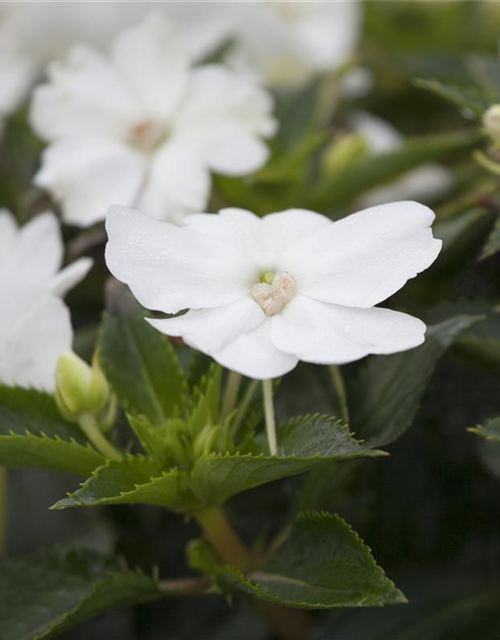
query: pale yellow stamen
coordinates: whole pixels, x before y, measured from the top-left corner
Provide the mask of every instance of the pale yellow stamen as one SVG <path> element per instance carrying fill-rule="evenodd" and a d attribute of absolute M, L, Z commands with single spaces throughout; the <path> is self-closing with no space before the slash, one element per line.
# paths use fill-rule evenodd
<path fill-rule="evenodd" d="M 131 145 L 143 151 L 149 152 L 154 150 L 167 136 L 168 132 L 164 124 L 154 120 L 144 120 L 135 125 L 131 130 L 129 136 L 129 141 Z"/>
<path fill-rule="evenodd" d="M 260 282 L 254 285 L 251 290 L 252 297 L 261 307 L 267 316 L 271 316 L 281 312 L 287 303 L 292 299 L 296 292 L 296 282 L 288 273 L 275 273 L 270 285 L 268 277 L 265 282 Z"/>

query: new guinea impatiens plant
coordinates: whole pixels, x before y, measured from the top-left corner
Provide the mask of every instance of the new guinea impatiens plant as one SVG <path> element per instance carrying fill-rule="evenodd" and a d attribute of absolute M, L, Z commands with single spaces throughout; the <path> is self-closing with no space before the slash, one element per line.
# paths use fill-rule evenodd
<path fill-rule="evenodd" d="M 432 236 L 433 213 L 426 207 L 409 201 L 370 209 L 336 222 L 311 211 L 291 210 L 261 218 L 240 209 L 188 216 L 181 227 L 155 220 L 129 209 L 111 207 L 107 224 L 109 239 L 106 258 L 112 273 L 126 283 L 144 306 L 169 314 L 189 309 L 186 313 L 167 320 L 110 314 L 105 320 L 92 368 L 71 353 L 63 354 L 57 367 L 55 401 L 29 390 L 3 388 L 3 404 L 20 413 L 20 423 L 40 406 L 50 418 L 32 438 L 31 463 L 54 469 L 79 471 L 89 476 L 77 491 L 58 501 L 52 509 L 120 504 L 143 504 L 166 508 L 197 520 L 205 537 L 187 545 L 187 563 L 203 575 L 198 578 L 156 581 L 137 573 L 136 580 L 146 582 L 146 596 L 141 588 L 136 599 L 152 599 L 171 592 L 236 594 L 254 599 L 276 633 L 282 638 L 305 637 L 308 620 L 287 610 L 372 606 L 405 602 L 405 598 L 376 563 L 367 547 L 339 516 L 316 512 L 297 513 L 293 523 L 263 546 L 246 546 L 233 528 L 223 509 L 228 500 L 241 492 L 336 461 L 382 456 L 384 452 L 356 439 L 345 423 L 335 417 L 305 414 L 275 425 L 272 380 L 296 367 L 298 360 L 337 365 L 362 358 L 370 353 L 388 354 L 417 347 L 424 342 L 425 324 L 410 315 L 374 307 L 435 261 L 442 244 Z M 192 380 L 183 372 L 173 346 L 157 331 L 183 338 L 185 343 L 211 356 Z M 136 439 L 124 449 L 111 430 L 116 417 L 115 397 Z M 257 409 L 259 392 L 255 380 L 263 380 L 263 411 Z M 264 413 L 267 441 L 258 428 Z M 49 637 L 57 628 L 56 622 L 40 637 Z"/>

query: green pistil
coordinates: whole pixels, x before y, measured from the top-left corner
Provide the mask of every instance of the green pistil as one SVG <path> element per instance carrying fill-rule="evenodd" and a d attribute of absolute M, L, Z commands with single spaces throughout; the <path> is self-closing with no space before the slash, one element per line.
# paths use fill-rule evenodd
<path fill-rule="evenodd" d="M 275 276 L 275 272 L 270 271 L 266 271 L 268 272 L 263 273 L 260 278 L 260 282 L 265 283 L 271 285 L 273 281 Z"/>

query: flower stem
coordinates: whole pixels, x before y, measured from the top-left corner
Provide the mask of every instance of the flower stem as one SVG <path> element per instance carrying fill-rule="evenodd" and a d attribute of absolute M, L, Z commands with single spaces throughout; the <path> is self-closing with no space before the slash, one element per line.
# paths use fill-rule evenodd
<path fill-rule="evenodd" d="M 239 390 L 241 385 L 242 377 L 238 372 L 230 371 L 227 376 L 227 380 L 221 408 L 221 419 L 224 420 L 233 410 L 236 405 Z"/>
<path fill-rule="evenodd" d="M 0 467 L 0 556 L 4 555 L 6 550 L 7 518 L 7 471 L 5 467 Z"/>
<path fill-rule="evenodd" d="M 344 423 L 348 426 L 350 420 L 347 399 L 346 389 L 343 376 L 339 367 L 335 365 L 330 365 L 329 369 L 334 387 L 338 398 L 341 416 Z"/>
<path fill-rule="evenodd" d="M 85 414 L 79 417 L 79 425 L 85 435 L 95 448 L 106 457 L 116 460 L 122 460 L 122 454 L 109 442 L 100 429 L 96 419 L 92 414 Z"/>
<path fill-rule="evenodd" d="M 266 430 L 270 453 L 272 455 L 277 455 L 277 444 L 273 398 L 272 380 L 263 380 L 263 387 L 264 409 L 265 416 Z"/>
<path fill-rule="evenodd" d="M 206 509 L 197 513 L 196 517 L 204 532 L 205 537 L 213 547 L 222 561 L 235 567 L 244 572 L 250 568 L 251 564 L 251 556 L 235 531 L 221 508 L 214 507 Z"/>
<path fill-rule="evenodd" d="M 258 386 L 259 382 L 258 380 L 251 380 L 248 385 L 237 411 L 233 424 L 233 430 L 234 434 L 236 434 L 253 397 Z"/>
<path fill-rule="evenodd" d="M 244 573 L 251 569 L 254 559 L 237 534 L 221 508 L 213 507 L 197 513 L 196 518 L 203 530 L 205 537 L 213 547 L 222 561 L 235 567 Z M 264 602 L 254 602 L 254 606 L 267 621 L 276 638 L 280 640 L 303 640 L 307 637 L 310 626 L 309 618 L 305 612 L 287 608 Z"/>

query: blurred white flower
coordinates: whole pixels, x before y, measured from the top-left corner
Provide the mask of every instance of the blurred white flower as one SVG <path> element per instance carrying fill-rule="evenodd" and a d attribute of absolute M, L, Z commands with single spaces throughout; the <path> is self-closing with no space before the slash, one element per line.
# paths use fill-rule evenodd
<path fill-rule="evenodd" d="M 34 179 L 37 185 L 48 189 L 62 204 L 64 221 L 79 226 L 88 226 L 103 219 L 109 203 L 136 205 L 153 217 L 178 222 L 185 213 L 203 209 L 210 197 L 210 171 L 232 176 L 244 175 L 260 168 L 268 159 L 268 146 L 261 140 L 275 133 L 276 121 L 271 117 L 272 100 L 269 94 L 252 82 L 219 65 L 191 66 L 190 58 L 179 42 L 174 31 L 163 19 L 152 17 L 139 26 L 123 32 L 112 45 L 109 59 L 86 47 L 74 48 L 65 62 L 52 65 L 49 72 L 50 82 L 35 90 L 31 118 L 33 126 L 41 136 L 51 141 L 42 158 L 42 167 Z"/>
<path fill-rule="evenodd" d="M 286 86 L 301 83 L 317 73 L 337 70 L 353 56 L 360 34 L 363 5 L 355 0 L 329 2 L 281 0 L 262 1 L 256 0 L 252 2 L 239 3 L 235 16 L 235 43 L 229 56 L 234 65 L 256 71 L 271 85 Z"/>
<path fill-rule="evenodd" d="M 66 54 L 71 47 L 84 43 L 103 48 L 119 31 L 140 21 L 150 12 L 166 14 L 181 26 L 180 32 L 184 43 L 194 59 L 201 59 L 215 50 L 229 37 L 230 25 L 230 12 L 223 6 L 210 3 L 144 2 L 93 2 L 73 0 L 62 2 L 0 2 L 0 118 L 14 110 L 26 98 L 29 87 L 41 76 L 48 62 Z"/>
<path fill-rule="evenodd" d="M 312 211 L 290 210 L 260 218 L 245 209 L 226 209 L 217 214 L 197 214 L 186 217 L 180 227 L 154 220 L 134 210 L 122 207 L 110 207 L 107 219 L 108 243 L 106 253 L 107 264 L 113 275 L 129 286 L 137 299 L 144 307 L 170 314 L 189 309 L 186 314 L 168 319 L 148 320 L 154 327 L 169 336 L 181 336 L 188 345 L 209 355 L 225 367 L 252 378 L 267 379 L 282 375 L 293 369 L 300 360 L 321 364 L 341 364 L 359 359 L 369 354 L 387 354 L 412 348 L 424 342 L 425 325 L 419 320 L 406 314 L 373 306 L 389 297 L 436 259 L 441 247 L 441 241 L 433 239 L 431 227 L 434 217 L 432 210 L 415 202 L 398 202 L 366 210 L 336 222 Z"/>
<path fill-rule="evenodd" d="M 72 330 L 69 311 L 61 298 L 84 277 L 92 265 L 90 258 L 81 258 L 59 272 L 63 257 L 63 245 L 57 220 L 52 213 L 41 214 L 19 229 L 14 218 L 7 210 L 0 210 L 0 324 L 0 381 L 6 384 L 16 384 L 52 390 L 57 360 L 62 353 L 71 348 Z"/>
<path fill-rule="evenodd" d="M 427 163 L 398 178 L 389 184 L 374 188 L 362 196 L 358 202 L 363 206 L 374 206 L 388 201 L 402 199 L 430 199 L 437 198 L 446 193 L 453 183 L 453 175 L 450 170 L 436 163 Z M 384 120 L 366 112 L 357 112 L 350 117 L 350 124 L 353 131 L 366 139 L 369 152 L 376 154 L 382 154 L 397 150 L 404 146 L 404 138 L 394 127 Z"/>

